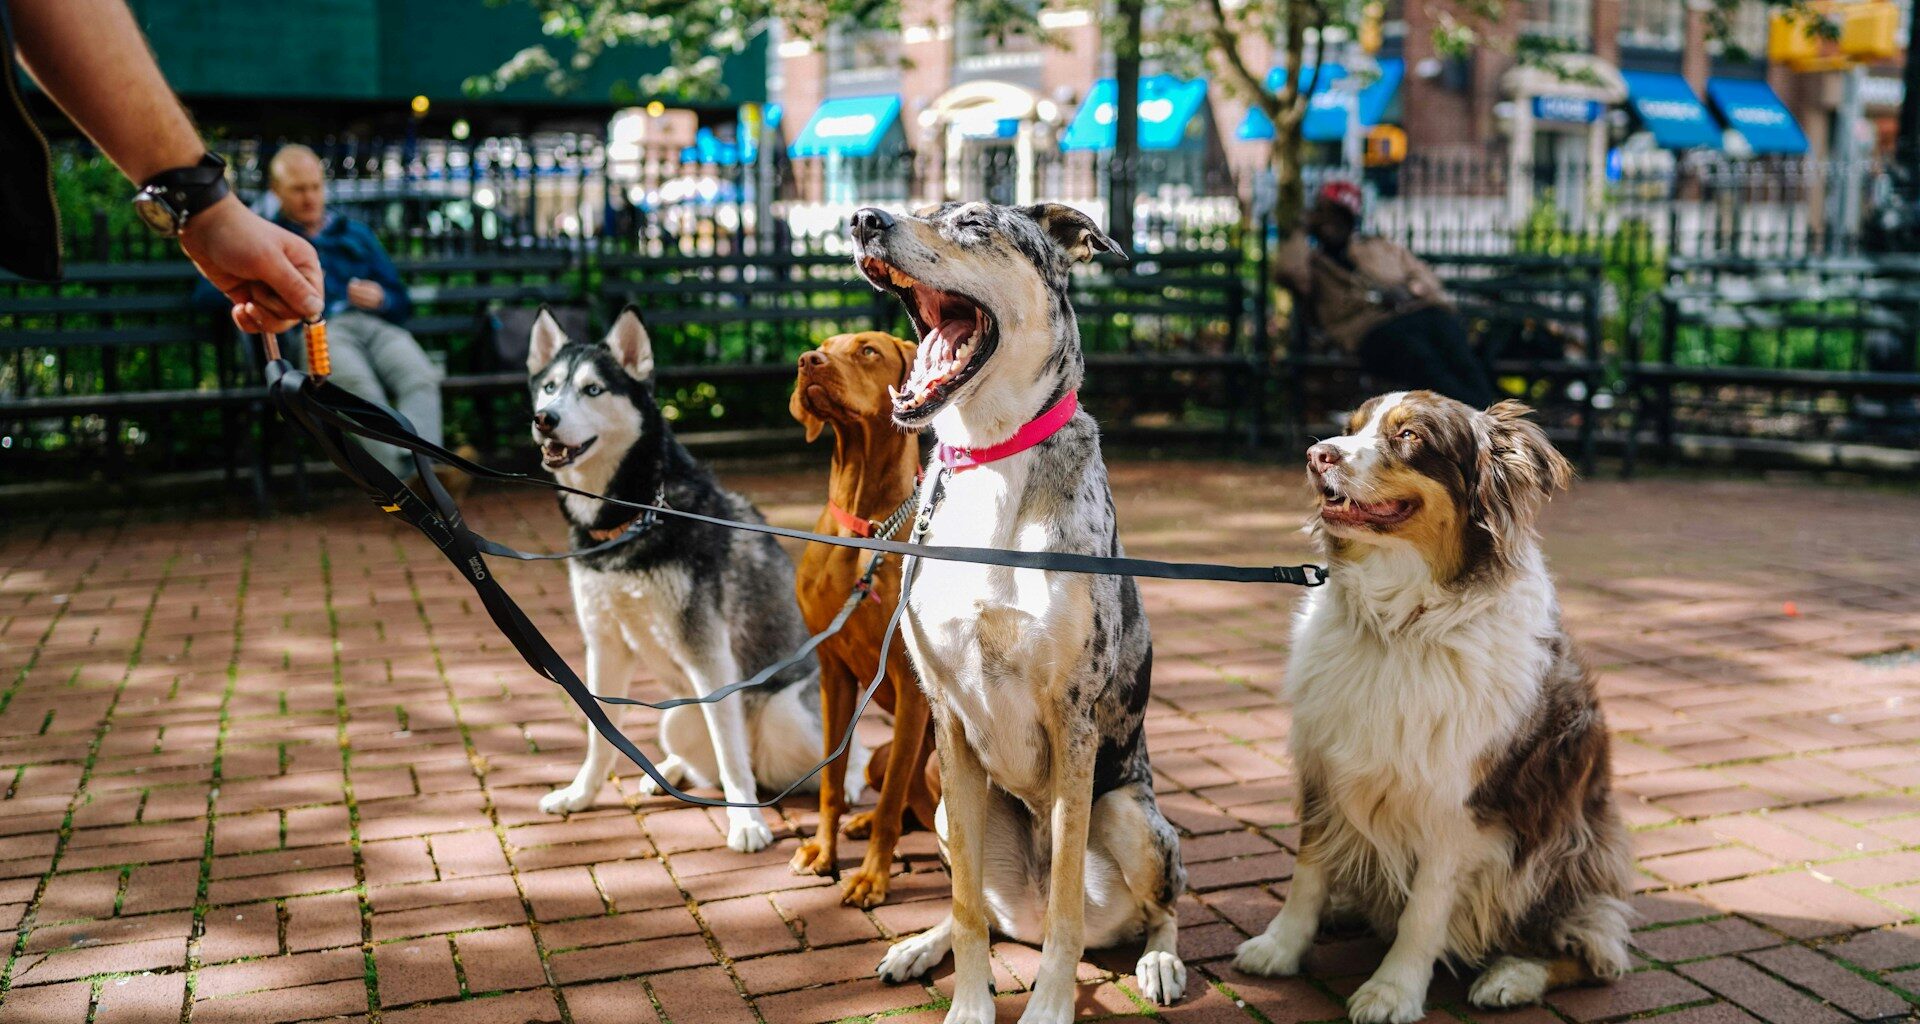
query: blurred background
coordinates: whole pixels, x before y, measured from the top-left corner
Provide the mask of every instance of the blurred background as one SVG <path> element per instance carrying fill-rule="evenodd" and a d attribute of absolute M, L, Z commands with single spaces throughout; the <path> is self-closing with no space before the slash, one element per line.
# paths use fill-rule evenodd
<path fill-rule="evenodd" d="M 1911 0 L 1781 5 L 1755 0 L 1214 0 L 1192 5 L 1024 0 L 823 1 L 780 16 L 762 5 L 351 0 L 268 6 L 229 0 L 133 0 L 162 67 L 257 210 L 275 213 L 264 169 L 283 144 L 311 145 L 327 166 L 331 210 L 369 224 L 392 252 L 419 312 L 410 328 L 448 372 L 449 432 L 496 455 L 523 447 L 514 310 L 545 302 L 576 309 L 596 326 L 626 301 L 640 304 L 662 338 L 666 395 L 684 430 L 751 445 L 787 432 L 782 396 L 796 354 L 837 330 L 906 323 L 850 272 L 843 224 L 863 204 L 908 209 L 947 199 L 1069 202 L 1092 214 L 1135 254 L 1132 265 L 1091 267 L 1080 281 L 1082 328 L 1112 429 L 1252 451 L 1295 439 L 1369 382 L 1317 342 L 1271 274 L 1272 254 L 1319 183 L 1341 177 L 1365 188 L 1365 226 L 1429 259 L 1461 299 L 1478 343 L 1499 349 L 1502 390 L 1539 403 L 1583 457 L 1635 460 L 1643 443 L 1664 455 L 1913 469 L 1914 326 L 1907 76 Z M 0 477 L 12 485 L 226 477 L 263 498 L 274 475 L 302 468 L 260 411 L 254 346 L 186 299 L 192 271 L 132 218 L 125 181 L 30 87 L 25 98 L 53 140 L 71 273 L 60 287 L 0 281 Z"/>

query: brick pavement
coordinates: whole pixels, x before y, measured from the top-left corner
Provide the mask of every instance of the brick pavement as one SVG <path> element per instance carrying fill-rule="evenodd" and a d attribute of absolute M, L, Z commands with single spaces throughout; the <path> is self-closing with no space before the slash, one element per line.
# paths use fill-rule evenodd
<path fill-rule="evenodd" d="M 805 800 L 777 811 L 778 845 L 753 857 L 728 852 L 714 814 L 624 792 L 563 824 L 538 813 L 537 796 L 571 776 L 583 739 L 570 707 L 522 666 L 445 564 L 415 537 L 351 502 L 307 519 L 91 516 L 13 525 L 0 536 L 0 920 L 19 929 L 0 979 L 4 1023 L 298 1021 L 808 1024 L 881 1014 L 898 1024 L 938 1021 L 949 968 L 924 985 L 884 987 L 869 976 L 888 940 L 938 919 L 947 886 L 927 835 L 909 836 L 891 902 L 869 914 L 840 907 L 829 882 L 787 873 L 795 835 L 814 824 Z M 1769 483 L 1679 480 L 1586 482 L 1551 511 L 1547 534 L 1573 630 L 1604 670 L 1621 796 L 1641 860 L 1637 971 L 1613 987 L 1555 993 L 1547 1008 L 1491 1014 L 1465 1008 L 1461 983 L 1442 975 L 1431 996 L 1435 1021 L 1588 1022 L 1658 1015 L 1671 1024 L 1835 1024 L 1913 1014 L 1920 980 L 1920 662 L 1920 634 L 1920 494 L 1825 487 L 1794 479 Z M 1292 590 L 1146 582 L 1158 649 L 1151 741 L 1166 812 L 1183 830 L 1194 892 L 1182 903 L 1182 950 L 1195 968 L 1191 996 L 1158 1019 L 1195 1024 L 1331 1020 L 1382 951 L 1362 935 L 1325 936 L 1301 979 L 1240 977 L 1224 959 L 1284 896 L 1294 840 L 1280 683 Z M 1134 553 L 1157 557 L 1298 560 L 1305 497 L 1294 470 L 1235 465 L 1126 463 L 1116 470 L 1125 536 Z M 562 569 L 509 564 L 499 570 L 535 620 L 580 665 Z M 552 544 L 560 531 L 545 497 L 491 493 L 472 503 L 473 518 L 509 543 Z M 809 524 L 824 474 L 791 470 L 728 475 L 778 522 Z M 1127 976 L 1130 956 L 1094 954 L 1083 969 L 1085 1016 L 1152 1017 Z M 1003 1021 L 1016 1016 L 1038 955 L 1003 942 L 995 952 Z"/>

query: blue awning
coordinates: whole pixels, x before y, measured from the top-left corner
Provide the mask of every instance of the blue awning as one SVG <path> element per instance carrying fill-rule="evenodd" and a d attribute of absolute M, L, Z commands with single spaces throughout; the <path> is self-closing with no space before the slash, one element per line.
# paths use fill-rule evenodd
<path fill-rule="evenodd" d="M 1189 138 L 1189 128 L 1206 100 L 1207 84 L 1205 79 L 1183 80 L 1169 73 L 1142 78 L 1139 84 L 1138 122 L 1138 143 L 1142 151 L 1175 149 Z M 1059 144 L 1063 151 L 1111 149 L 1115 143 L 1116 81 L 1108 77 L 1095 83 L 1087 98 L 1061 136 Z"/>
<path fill-rule="evenodd" d="M 1764 80 L 1715 78 L 1709 80 L 1707 87 L 1709 99 L 1727 123 L 1743 136 L 1756 154 L 1804 154 L 1809 148 L 1808 140 L 1787 107 Z"/>
<path fill-rule="evenodd" d="M 1347 114 L 1345 95 L 1332 89 L 1333 84 L 1348 76 L 1344 66 L 1329 63 L 1322 71 L 1315 85 L 1303 126 L 1304 138 L 1320 143 L 1338 141 L 1345 137 Z M 1371 127 L 1383 121 L 1404 76 L 1404 61 L 1397 57 L 1378 61 L 1378 77 L 1359 92 L 1359 121 L 1363 127 Z M 1256 108 L 1248 111 L 1237 132 L 1239 138 L 1249 140 L 1272 139 L 1275 127 L 1264 113 Z M 1266 86 L 1277 93 L 1286 84 L 1287 68 L 1275 67 L 1268 73 Z M 1302 83 L 1315 81 L 1313 66 L 1306 66 L 1302 73 Z"/>
<path fill-rule="evenodd" d="M 1630 105 L 1660 146 L 1667 149 L 1720 148 L 1720 130 L 1689 84 L 1679 74 L 1660 72 L 1622 71 L 1627 86 Z"/>
<path fill-rule="evenodd" d="M 798 158 L 824 156 L 832 152 L 855 157 L 872 156 L 886 134 L 898 120 L 901 104 L 900 97 L 896 94 L 830 99 L 820 105 L 789 150 L 790 156 Z"/>
<path fill-rule="evenodd" d="M 710 128 L 701 127 L 697 132 L 694 145 L 684 148 L 680 156 L 681 163 L 697 163 L 733 166 L 742 162 L 742 148 L 734 142 L 720 140 Z M 752 157 L 750 151 L 745 158 L 750 162 Z"/>

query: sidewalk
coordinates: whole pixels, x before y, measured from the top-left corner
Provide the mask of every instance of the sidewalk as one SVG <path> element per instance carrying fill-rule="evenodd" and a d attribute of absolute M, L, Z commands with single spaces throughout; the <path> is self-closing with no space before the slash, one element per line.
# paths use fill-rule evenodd
<path fill-rule="evenodd" d="M 785 864 L 815 816 L 803 799 L 775 814 L 776 846 L 752 857 L 728 852 L 717 815 L 624 790 L 565 823 L 539 813 L 537 797 L 572 777 L 584 739 L 577 716 L 555 689 L 526 670 L 449 567 L 418 536 L 353 500 L 309 519 L 138 518 L 14 524 L 0 535 L 0 923 L 20 927 L 5 968 L 0 1024 L 347 1020 L 462 1024 L 813 1024 L 887 1013 L 890 1024 L 938 1023 L 952 968 L 942 965 L 927 985 L 883 986 L 871 974 L 890 938 L 933 924 L 944 911 L 946 880 L 927 834 L 909 835 L 890 902 L 870 913 L 840 907 L 830 880 L 790 875 Z M 1846 491 L 1812 482 L 1595 481 L 1553 506 L 1545 529 L 1569 624 L 1604 677 L 1620 798 L 1640 856 L 1638 971 L 1612 987 L 1556 992 L 1549 1008 L 1487 1014 L 1464 1006 L 1464 985 L 1443 975 L 1431 993 L 1432 1021 L 1593 1022 L 1661 1014 L 1670 1024 L 1833 1024 L 1914 1014 L 1920 985 L 1920 493 Z M 1280 905 L 1295 843 L 1281 682 L 1294 589 L 1143 581 L 1158 647 L 1149 739 L 1166 813 L 1183 830 L 1192 891 L 1183 904 L 1181 950 L 1192 967 L 1188 998 L 1158 1019 L 1197 1024 L 1332 1020 L 1383 951 L 1364 936 L 1324 937 L 1303 979 L 1249 979 L 1230 969 L 1231 950 Z M 1305 561 L 1305 492 L 1291 468 L 1134 462 L 1115 468 L 1124 538 L 1137 556 L 1249 562 Z M 576 667 L 584 665 L 561 567 L 511 564 L 496 567 L 521 604 Z M 470 519 L 506 543 L 552 549 L 563 537 L 549 497 L 491 491 L 473 501 Z M 727 476 L 778 524 L 810 526 L 823 493 L 824 471 Z M 1083 967 L 1086 1016 L 1153 1017 L 1129 977 L 1134 950 Z M 1038 952 L 1006 942 L 995 947 L 1002 1022 L 1017 1018 Z M 649 747 L 652 713 L 636 712 L 628 732 Z M 842 864 L 855 864 L 865 844 L 847 841 Z"/>

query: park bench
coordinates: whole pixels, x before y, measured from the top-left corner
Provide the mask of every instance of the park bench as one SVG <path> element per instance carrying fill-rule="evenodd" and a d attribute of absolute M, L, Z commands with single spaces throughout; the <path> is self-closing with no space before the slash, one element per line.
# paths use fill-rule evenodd
<path fill-rule="evenodd" d="M 1920 262 L 1908 257 L 1841 256 L 1788 260 L 1674 258 L 1669 265 L 1669 282 L 1653 299 L 1658 314 L 1657 347 L 1646 344 L 1650 331 L 1638 331 L 1623 373 L 1635 414 L 1627 445 L 1627 471 L 1636 467 L 1641 446 L 1651 440 L 1665 456 L 1674 453 L 1682 440 L 1730 449 L 1787 452 L 1800 460 L 1827 461 L 1842 458 L 1835 446 L 1853 441 L 1898 448 L 1920 447 L 1920 410 L 1913 405 L 1920 386 L 1915 360 L 1920 321 Z"/>
<path fill-rule="evenodd" d="M 191 292 L 197 276 L 189 263 L 180 260 L 149 263 L 70 263 L 64 281 L 51 285 L 0 277 L 0 434 L 8 438 L 0 447 L 0 477 L 14 483 L 28 482 L 30 472 L 51 479 L 124 479 L 131 471 L 162 472 L 195 462 L 206 445 L 224 447 L 224 475 L 231 484 L 244 462 L 251 466 L 255 496 L 264 501 L 264 448 L 257 433 L 245 428 L 262 419 L 267 399 L 255 363 L 236 342 L 224 316 L 194 304 Z M 128 459 L 133 449 L 155 464 L 135 466 Z M 28 471 L 28 451 L 36 452 L 38 465 Z"/>
<path fill-rule="evenodd" d="M 1423 256 L 1443 281 L 1477 351 L 1500 350 L 1488 364 L 1498 392 L 1532 404 L 1558 442 L 1571 445 L 1583 471 L 1591 471 L 1597 449 L 1597 398 L 1606 391 L 1606 373 L 1600 350 L 1604 281 L 1598 257 L 1510 253 L 1506 254 L 1436 254 Z M 1323 431 L 1331 424 L 1318 421 L 1384 387 L 1363 371 L 1355 354 L 1335 350 L 1304 315 L 1295 315 L 1281 367 L 1286 375 L 1293 441 L 1297 445 L 1313 427 Z M 1296 300 L 1295 311 L 1305 311 L 1304 304 Z"/>
<path fill-rule="evenodd" d="M 1250 322 L 1265 322 L 1249 316 L 1246 262 L 1239 247 L 1138 251 L 1129 263 L 1090 265 L 1074 276 L 1073 297 L 1088 368 L 1086 391 L 1123 402 L 1121 419 L 1177 414 L 1195 403 L 1224 410 L 1223 438 L 1241 437 L 1250 446 L 1259 443 L 1264 428 L 1266 364 L 1261 345 L 1244 330 Z"/>

